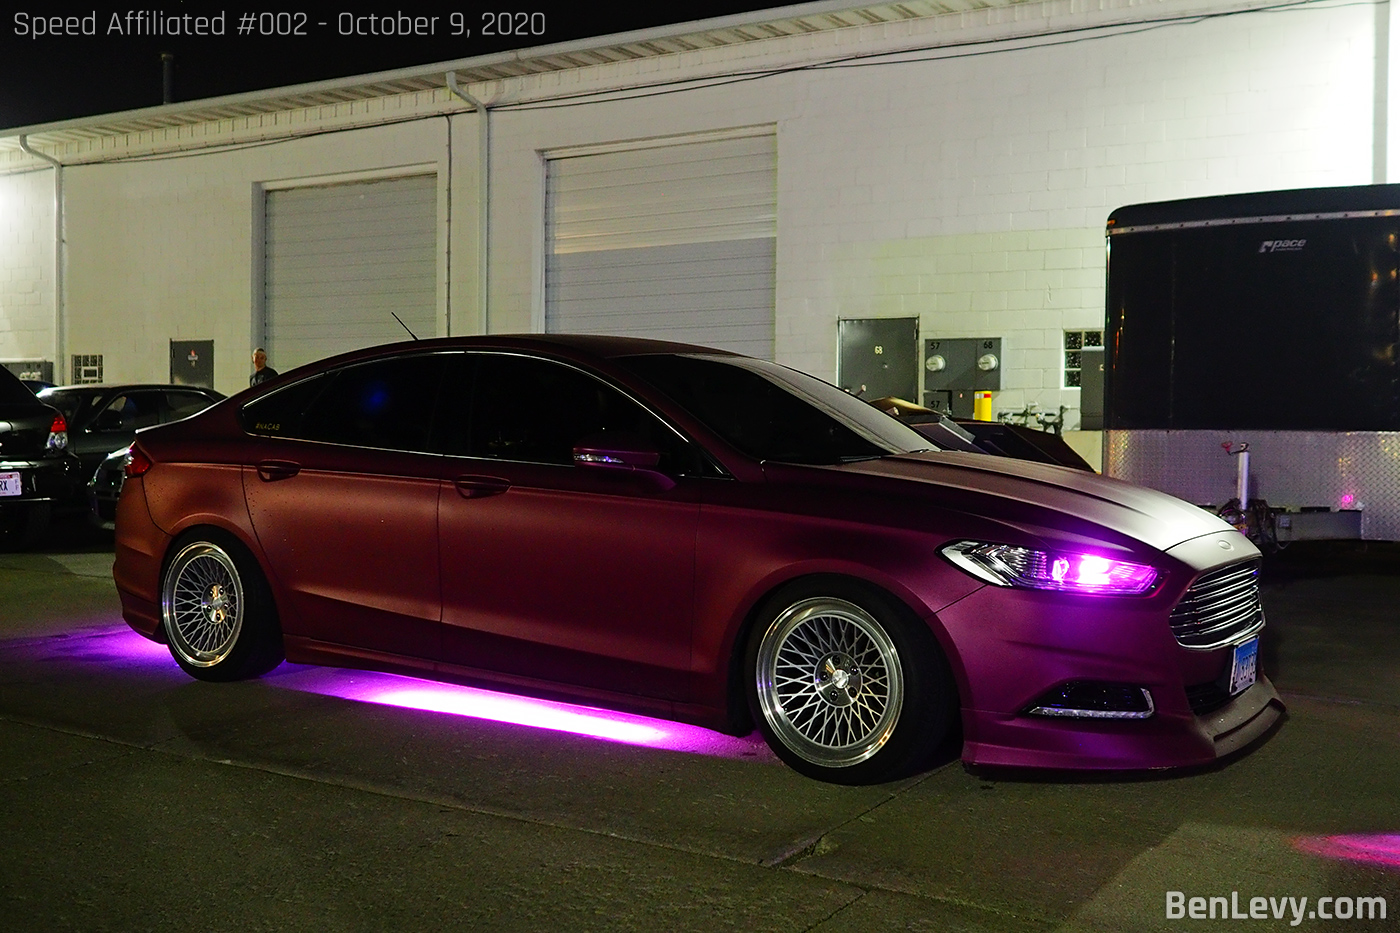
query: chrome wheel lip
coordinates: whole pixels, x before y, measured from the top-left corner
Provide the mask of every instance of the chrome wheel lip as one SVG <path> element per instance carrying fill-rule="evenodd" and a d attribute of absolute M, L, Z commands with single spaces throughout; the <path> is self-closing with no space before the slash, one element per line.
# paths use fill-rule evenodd
<path fill-rule="evenodd" d="M 805 761 L 822 767 L 841 768 L 858 765 L 880 752 L 896 729 L 905 697 L 901 656 L 883 626 L 867 611 L 852 602 L 830 597 L 804 599 L 788 607 L 767 627 L 759 646 L 755 672 L 758 702 L 765 721 L 786 748 Z M 855 691 L 830 698 L 822 694 L 834 689 Z"/>
<path fill-rule="evenodd" d="M 171 648 L 184 663 L 197 668 L 211 668 L 226 660 L 237 645 L 242 630 L 245 602 L 241 578 L 236 565 L 229 554 L 221 548 L 208 542 L 196 542 L 185 547 L 173 559 L 163 582 L 161 596 L 162 618 Z"/>

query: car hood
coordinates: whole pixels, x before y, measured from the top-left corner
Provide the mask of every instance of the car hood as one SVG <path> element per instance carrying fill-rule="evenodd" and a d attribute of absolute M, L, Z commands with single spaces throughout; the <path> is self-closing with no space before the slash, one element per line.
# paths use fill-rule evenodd
<path fill-rule="evenodd" d="M 967 492 L 967 511 L 987 515 L 995 513 L 1000 520 L 1026 527 L 1073 529 L 1086 522 L 1164 552 L 1191 539 L 1235 530 L 1216 515 L 1168 494 L 1080 470 L 989 455 L 955 452 L 922 452 L 851 463 L 830 469 L 842 474 L 916 483 L 941 490 Z"/>

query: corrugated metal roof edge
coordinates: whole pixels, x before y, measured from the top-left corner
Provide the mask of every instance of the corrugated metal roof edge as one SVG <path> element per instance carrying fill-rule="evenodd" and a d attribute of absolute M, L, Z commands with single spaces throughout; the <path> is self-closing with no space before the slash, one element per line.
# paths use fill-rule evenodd
<path fill-rule="evenodd" d="M 503 65 L 665 39 L 672 39 L 714 31 L 857 10 L 869 7 L 895 6 L 899 3 L 854 4 L 849 0 L 818 0 L 814 2 L 597 37 L 369 74 L 151 107 L 14 128 L 0 128 L 0 144 L 19 137 L 78 130 L 100 131 L 103 126 L 169 117 L 211 109 L 288 101 L 288 107 L 296 107 L 295 98 L 408 81 L 419 81 L 451 71 L 466 71 Z M 988 6 L 1012 5 L 1018 0 L 1004 0 L 1000 3 L 983 1 Z M 114 128 L 114 132 L 124 133 L 130 130 Z"/>

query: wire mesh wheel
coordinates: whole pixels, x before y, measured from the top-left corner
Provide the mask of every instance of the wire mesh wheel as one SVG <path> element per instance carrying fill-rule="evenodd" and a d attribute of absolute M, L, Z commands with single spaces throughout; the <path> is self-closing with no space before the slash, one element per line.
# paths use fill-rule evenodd
<path fill-rule="evenodd" d="M 904 701 L 904 675 L 900 655 L 888 632 L 870 612 L 851 602 L 830 596 L 800 600 L 779 613 L 764 633 L 758 649 L 755 670 L 758 703 L 765 721 L 782 744 L 799 758 L 824 768 L 845 768 L 867 761 L 884 747 L 897 726 Z"/>
<path fill-rule="evenodd" d="M 184 663 L 196 668 L 211 668 L 227 660 L 237 646 L 243 627 L 245 605 L 243 583 L 237 566 L 230 555 L 220 547 L 207 541 L 197 541 L 186 546 L 174 558 L 167 572 L 162 590 L 162 614 L 171 648 Z"/>

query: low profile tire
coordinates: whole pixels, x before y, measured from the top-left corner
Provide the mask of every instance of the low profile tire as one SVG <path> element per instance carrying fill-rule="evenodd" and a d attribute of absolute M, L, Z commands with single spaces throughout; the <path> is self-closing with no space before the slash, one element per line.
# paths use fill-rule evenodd
<path fill-rule="evenodd" d="M 281 634 L 271 593 L 258 565 L 246 549 L 232 537 L 211 529 L 186 535 L 176 542 L 161 580 L 162 619 L 170 651 L 182 670 L 200 680 L 223 682 L 259 676 L 275 668 L 284 659 Z"/>
<path fill-rule="evenodd" d="M 792 768 L 811 777 L 839 784 L 881 783 L 914 773 L 929 763 L 953 723 L 957 696 L 946 661 L 933 635 L 913 613 L 889 596 L 857 583 L 836 578 L 805 581 L 783 588 L 764 604 L 749 639 L 745 668 L 750 709 L 770 747 Z"/>

